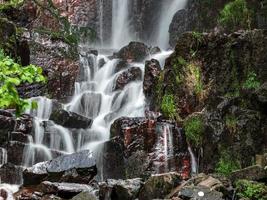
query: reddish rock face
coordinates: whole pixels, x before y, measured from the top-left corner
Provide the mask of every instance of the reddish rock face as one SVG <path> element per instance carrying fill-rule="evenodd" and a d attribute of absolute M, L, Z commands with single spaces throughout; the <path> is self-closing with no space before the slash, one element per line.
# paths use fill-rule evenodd
<path fill-rule="evenodd" d="M 184 180 L 190 177 L 191 167 L 190 157 L 187 148 L 187 144 L 183 132 L 174 124 L 167 122 L 162 122 L 156 119 L 140 118 L 131 118 L 123 117 L 114 122 L 111 127 L 111 137 L 115 136 L 121 140 L 124 146 L 122 150 L 124 155 L 125 161 L 126 177 L 131 178 L 139 176 L 144 176 L 144 174 L 163 173 L 169 171 L 175 171 L 179 173 Z M 140 165 L 139 160 L 142 160 L 141 167 L 136 165 Z M 140 170 L 140 172 L 136 174 L 136 170 Z M 135 160 L 135 162 L 131 161 Z"/>

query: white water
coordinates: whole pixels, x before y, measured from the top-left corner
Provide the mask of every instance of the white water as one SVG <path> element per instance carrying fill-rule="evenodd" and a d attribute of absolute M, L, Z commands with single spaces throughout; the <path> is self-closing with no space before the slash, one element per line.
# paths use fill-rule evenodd
<path fill-rule="evenodd" d="M 104 18 L 104 9 L 103 0 L 100 0 L 99 5 L 99 31 L 100 37 L 99 35 L 100 41 L 100 45 L 103 46 L 103 42 L 104 38 L 103 39 L 104 35 L 103 37 L 104 31 L 104 26 L 103 22 Z"/>
<path fill-rule="evenodd" d="M 0 146 L 0 167 L 5 164 L 7 163 L 7 150 L 5 148 L 1 148 Z"/>
<path fill-rule="evenodd" d="M 198 172 L 198 165 L 194 154 L 190 146 L 189 145 L 188 150 L 190 154 L 191 160 L 191 173 L 193 174 L 197 174 Z"/>
<path fill-rule="evenodd" d="M 157 30 L 156 43 L 160 48 L 164 49 L 168 49 L 169 47 L 169 26 L 176 12 L 186 7 L 187 0 L 164 0 L 164 3 L 162 7 L 160 22 L 159 22 Z"/>
<path fill-rule="evenodd" d="M 164 172 L 166 172 L 171 169 L 169 168 L 172 166 L 170 166 L 168 161 L 174 156 L 173 149 L 174 149 L 173 142 L 173 138 L 172 125 L 167 123 L 164 123 L 159 127 L 158 134 L 157 142 L 155 150 L 156 150 L 156 156 L 157 156 L 155 160 L 160 163 L 163 161 L 164 167 Z M 160 166 L 160 169 L 157 169 L 157 173 L 163 173 L 162 168 L 162 166 Z"/>
<path fill-rule="evenodd" d="M 0 190 L 6 191 L 5 192 L 7 195 L 7 197 L 5 198 L 1 196 L 1 193 L 0 196 L 0 200 L 14 200 L 13 193 L 17 192 L 19 190 L 19 186 L 17 185 L 1 184 L 0 185 Z"/>
<path fill-rule="evenodd" d="M 126 45 L 131 41 L 135 40 L 131 31 L 129 16 L 129 1 L 131 0 L 113 0 L 112 13 L 112 35 L 111 44 L 112 48 L 116 49 L 120 48 L 125 45 Z"/>

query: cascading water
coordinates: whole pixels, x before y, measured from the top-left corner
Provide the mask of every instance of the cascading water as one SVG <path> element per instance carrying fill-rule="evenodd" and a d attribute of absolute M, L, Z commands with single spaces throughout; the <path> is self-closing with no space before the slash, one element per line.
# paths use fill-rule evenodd
<path fill-rule="evenodd" d="M 173 17 L 177 11 L 182 9 L 185 8 L 187 1 L 188 0 L 164 0 L 164 2 L 162 8 L 160 21 L 158 25 L 158 29 L 156 39 L 156 44 L 160 47 L 164 49 L 167 49 L 169 46 L 169 26 L 171 22 Z"/>
<path fill-rule="evenodd" d="M 112 48 L 116 49 L 120 48 L 125 45 L 126 45 L 131 41 L 135 39 L 131 33 L 130 27 L 129 12 L 129 0 L 113 0 L 112 13 L 112 36 L 111 43 Z"/>

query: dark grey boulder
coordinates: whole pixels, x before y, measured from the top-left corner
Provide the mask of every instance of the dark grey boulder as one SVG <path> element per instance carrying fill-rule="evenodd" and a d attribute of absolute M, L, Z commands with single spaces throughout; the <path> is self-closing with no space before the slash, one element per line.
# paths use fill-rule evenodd
<path fill-rule="evenodd" d="M 84 128 L 82 129 L 89 128 L 92 124 L 92 119 L 90 119 L 88 118 L 73 112 L 68 111 L 61 109 L 59 109 L 51 114 L 50 119 L 51 120 L 55 121 L 54 122 L 67 128 Z"/>
<path fill-rule="evenodd" d="M 95 158 L 92 156 L 92 152 L 89 150 L 79 152 L 68 155 L 64 155 L 52 160 L 40 163 L 38 163 L 30 168 L 26 169 L 23 173 L 24 185 L 36 185 L 44 181 L 60 182 L 64 182 L 79 183 L 85 184 L 89 183 L 92 179 L 97 173 L 96 162 Z"/>

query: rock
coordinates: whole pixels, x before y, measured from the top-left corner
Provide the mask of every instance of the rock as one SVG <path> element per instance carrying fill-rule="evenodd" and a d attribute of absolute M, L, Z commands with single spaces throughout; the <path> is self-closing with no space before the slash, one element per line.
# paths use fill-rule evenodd
<path fill-rule="evenodd" d="M 112 137 L 116 136 L 120 136 L 123 140 L 124 142 L 124 146 L 127 148 L 135 148 L 130 144 L 135 143 L 139 146 L 143 145 L 142 149 L 149 151 L 152 149 L 156 141 L 155 126 L 155 122 L 154 120 L 150 120 L 143 118 L 130 118 L 124 117 L 116 120 L 114 122 L 111 127 L 111 135 Z M 140 142 L 141 139 L 144 143 Z M 139 141 L 137 144 L 135 141 Z"/>
<path fill-rule="evenodd" d="M 97 200 L 96 196 L 90 192 L 82 192 L 72 198 L 71 200 Z"/>
<path fill-rule="evenodd" d="M 180 184 L 181 184 L 181 178 L 179 174 L 177 173 L 171 172 L 169 173 L 153 175 L 146 181 L 144 185 L 141 189 L 138 197 L 140 198 L 138 199 L 145 199 L 149 200 L 156 199 L 164 199 L 166 195 L 167 195 L 175 188 Z"/>
<path fill-rule="evenodd" d="M 83 184 L 67 183 L 63 183 L 44 181 L 39 186 L 41 192 L 45 194 L 55 194 L 60 197 L 63 198 L 71 198 L 78 194 L 82 192 L 93 192 L 94 189 L 91 186 Z"/>
<path fill-rule="evenodd" d="M 92 120 L 86 117 L 80 115 L 76 113 L 68 111 L 61 109 L 59 109 L 51 114 L 50 119 L 51 120 L 55 121 L 54 122 L 67 128 L 78 128 L 76 129 L 82 128 L 84 129 L 89 128 L 92 124 Z"/>
<path fill-rule="evenodd" d="M 157 88 L 158 81 L 161 70 L 160 64 L 157 60 L 153 59 L 149 61 L 146 61 L 145 66 L 145 73 L 144 77 L 143 86 L 144 94 L 149 105 L 151 110 L 154 110 L 153 100 L 156 98 Z"/>
<path fill-rule="evenodd" d="M 122 90 L 125 86 L 131 82 L 136 81 L 137 81 L 141 80 L 142 76 L 142 72 L 140 68 L 138 67 L 131 67 L 131 68 L 126 71 L 125 71 L 118 75 L 114 88 L 114 90 Z"/>
<path fill-rule="evenodd" d="M 114 56 L 115 58 L 119 58 L 126 61 L 135 62 L 141 62 L 149 55 L 149 51 L 148 47 L 144 44 L 139 42 L 130 42 L 128 45 L 119 50 L 119 52 L 115 53 Z"/>
<path fill-rule="evenodd" d="M 23 171 L 26 168 L 19 166 L 17 166 L 11 163 L 6 163 L 0 167 L 0 176 L 1 182 L 6 183 L 13 185 L 17 185 L 21 184 L 21 175 Z"/>
<path fill-rule="evenodd" d="M 255 96 L 257 103 L 258 106 L 259 104 L 259 109 L 262 113 L 267 114 L 267 82 L 263 83 L 265 84 L 262 84 L 260 88 L 255 92 Z"/>
<path fill-rule="evenodd" d="M 128 62 L 124 60 L 119 60 L 117 64 L 116 63 L 115 72 L 116 73 L 127 68 L 128 66 Z"/>
<path fill-rule="evenodd" d="M 239 179 L 245 179 L 253 181 L 258 181 L 263 180 L 267 178 L 267 171 L 263 168 L 261 166 L 255 165 L 243 169 L 232 172 L 230 176 L 231 180 L 235 181 Z"/>
<path fill-rule="evenodd" d="M 192 200 L 223 200 L 223 194 L 219 192 L 211 190 L 210 188 L 203 186 L 192 186 L 190 187 L 186 187 L 182 188 L 179 194 L 179 196 L 181 199 Z"/>
<path fill-rule="evenodd" d="M 104 180 L 109 179 L 124 179 L 125 177 L 125 167 L 124 152 L 124 148 L 123 141 L 118 137 L 113 137 L 113 138 L 103 144 L 103 152 L 102 159 L 103 157 L 102 170 L 102 175 Z M 116 166 L 115 168 L 113 167 Z"/>
<path fill-rule="evenodd" d="M 150 53 L 151 55 L 160 53 L 161 51 L 162 50 L 158 47 L 153 47 L 150 49 Z"/>
<path fill-rule="evenodd" d="M 16 40 L 17 42 L 16 33 L 16 26 L 10 21 L 4 18 L 0 18 L 0 48 L 4 50 L 7 55 L 11 55 L 12 57 L 16 57 L 17 55 L 17 49 Z"/>
<path fill-rule="evenodd" d="M 135 178 L 137 179 L 118 180 L 108 179 L 107 181 L 100 184 L 99 199 L 102 200 L 129 200 L 136 199 L 139 191 L 143 183 L 140 178 Z"/>
<path fill-rule="evenodd" d="M 23 173 L 24 185 L 35 185 L 40 183 L 43 181 L 50 181 L 78 183 L 83 183 L 88 184 L 96 174 L 97 172 L 96 166 L 96 162 L 92 155 L 92 153 L 88 150 L 79 152 L 68 155 L 64 155 L 50 161 L 39 163 L 27 169 Z"/>
<path fill-rule="evenodd" d="M 223 188 L 224 187 L 221 181 L 210 176 L 205 180 L 204 180 L 199 183 L 198 182 L 198 186 L 201 186 L 209 188 L 212 190 L 215 190 L 220 191 L 222 187 Z"/>

